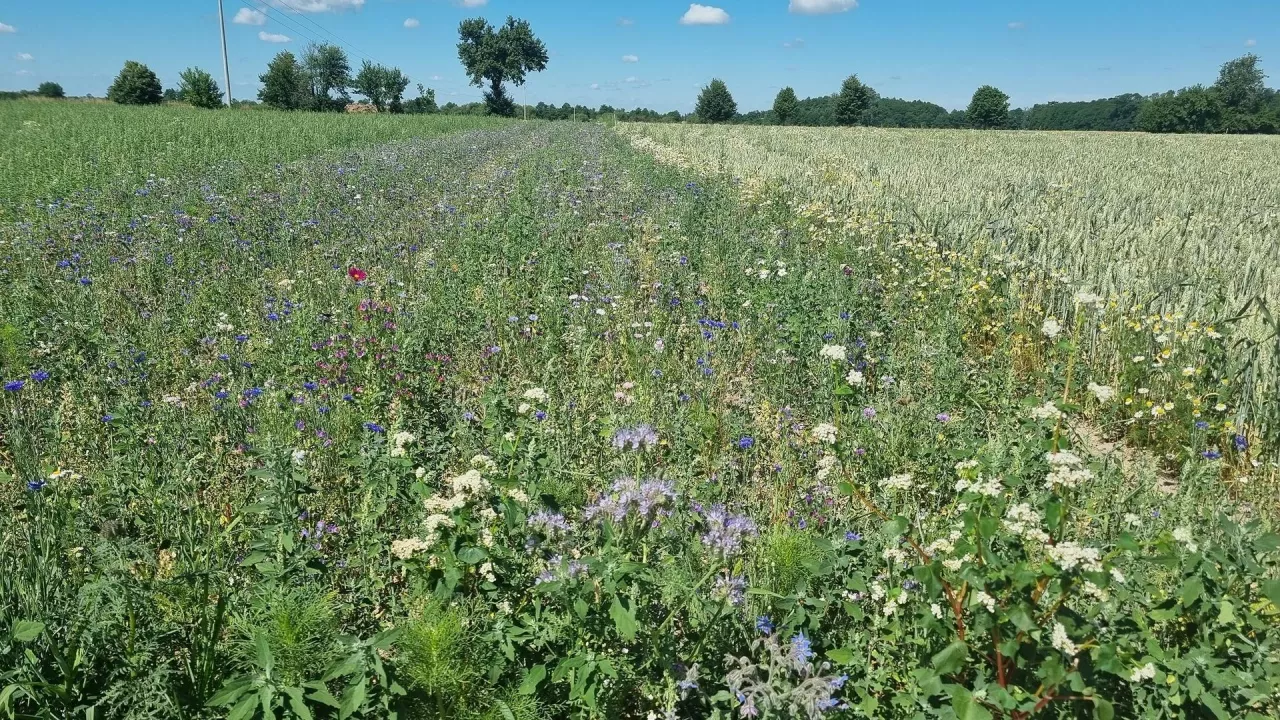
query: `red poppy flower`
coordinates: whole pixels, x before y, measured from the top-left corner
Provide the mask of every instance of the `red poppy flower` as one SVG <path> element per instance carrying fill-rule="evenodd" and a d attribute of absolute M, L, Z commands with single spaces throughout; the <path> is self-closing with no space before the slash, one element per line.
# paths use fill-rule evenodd
<path fill-rule="evenodd" d="M 367 272 L 357 267 L 353 266 L 348 269 L 348 274 L 351 279 L 356 282 L 364 281 L 367 277 Z"/>

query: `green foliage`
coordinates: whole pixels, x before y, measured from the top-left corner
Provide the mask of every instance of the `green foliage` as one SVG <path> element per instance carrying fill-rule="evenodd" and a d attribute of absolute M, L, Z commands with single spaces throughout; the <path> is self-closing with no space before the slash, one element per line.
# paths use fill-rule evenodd
<path fill-rule="evenodd" d="M 1252 52 L 1223 64 L 1213 87 L 1226 109 L 1234 113 L 1247 114 L 1257 112 L 1265 99 L 1266 89 L 1264 82 L 1266 77 L 1259 66 L 1259 57 Z"/>
<path fill-rule="evenodd" d="M 362 95 L 380 111 L 389 109 L 393 112 L 403 112 L 402 96 L 410 80 L 397 68 L 389 68 L 371 63 L 367 60 L 362 63 L 361 70 L 352 81 L 352 89 Z"/>
<path fill-rule="evenodd" d="M 439 112 L 439 108 L 437 107 L 435 93 L 434 89 L 425 88 L 421 83 L 417 84 L 418 97 L 412 99 L 405 104 L 404 108 L 406 113 L 415 114 L 430 114 Z"/>
<path fill-rule="evenodd" d="M 61 85 L 55 82 L 47 81 L 40 83 L 36 91 L 37 96 L 56 99 L 65 97 L 65 93 Z"/>
<path fill-rule="evenodd" d="M 859 124 L 878 96 L 874 90 L 860 81 L 856 75 L 851 75 L 843 81 L 839 94 L 835 97 L 834 112 L 836 125 L 850 126 Z"/>
<path fill-rule="evenodd" d="M 1125 94 L 1113 98 L 1081 102 L 1053 102 L 1035 105 L 1027 111 L 1024 125 L 1026 129 L 1039 130 L 1085 130 L 1130 131 L 1138 129 L 1138 118 L 1146 100 L 1139 94 Z"/>
<path fill-rule="evenodd" d="M 792 118 L 795 114 L 797 103 L 797 98 L 793 89 L 788 86 L 779 91 L 774 101 L 772 109 L 777 123 L 781 125 L 786 125 Z"/>
<path fill-rule="evenodd" d="M 1145 131 L 1156 133 L 1211 133 L 1220 131 L 1223 122 L 1224 110 L 1220 97 L 1214 89 L 1196 85 L 1188 88 L 1151 99 L 1143 107 L 1138 117 L 1138 126 Z"/>
<path fill-rule="evenodd" d="M 996 129 L 1008 127 L 1009 122 L 1009 97 L 998 89 L 989 85 L 984 85 L 975 92 L 965 114 L 967 124 L 971 127 L 979 129 Z"/>
<path fill-rule="evenodd" d="M 342 112 L 348 101 L 347 91 L 352 85 L 349 62 L 345 51 L 333 44 L 313 44 L 309 45 L 303 54 L 301 64 L 309 81 L 310 106 L 315 110 Z"/>
<path fill-rule="evenodd" d="M 459 28 L 458 55 L 473 85 L 482 88 L 487 81 L 488 87 L 484 92 L 485 103 L 491 114 L 509 117 L 516 115 L 514 103 L 507 93 L 504 84 L 523 85 L 527 73 L 545 70 L 549 58 L 544 43 L 535 37 L 528 22 L 508 16 L 505 24 L 496 30 L 483 18 L 474 18 L 462 21 Z"/>
<path fill-rule="evenodd" d="M 712 79 L 709 84 L 702 89 L 697 99 L 695 107 L 695 114 L 702 123 L 722 123 L 731 120 L 737 112 L 737 106 L 725 83 L 719 79 Z"/>
<path fill-rule="evenodd" d="M 258 92 L 258 99 L 272 108 L 282 110 L 295 110 L 307 107 L 309 100 L 309 83 L 305 70 L 290 51 L 281 51 L 270 62 L 266 72 L 259 79 L 263 86 Z"/>
<path fill-rule="evenodd" d="M 184 101 L 197 108 L 215 109 L 223 106 L 222 92 L 209 72 L 194 67 L 185 69 L 180 75 L 179 97 Z"/>
<path fill-rule="evenodd" d="M 119 104 L 136 105 L 159 104 L 162 98 L 162 89 L 159 79 L 147 66 L 132 60 L 126 62 L 108 90 L 107 99 Z"/>

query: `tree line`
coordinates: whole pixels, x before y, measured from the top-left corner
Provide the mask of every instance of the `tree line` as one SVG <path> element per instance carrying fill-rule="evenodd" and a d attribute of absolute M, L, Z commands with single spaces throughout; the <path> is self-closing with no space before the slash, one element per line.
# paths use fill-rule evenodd
<path fill-rule="evenodd" d="M 472 85 L 483 89 L 483 102 L 437 106 L 434 90 L 417 85 L 418 97 L 405 101 L 403 96 L 411 80 L 398 69 L 365 60 L 354 75 L 345 51 L 333 44 L 311 44 L 299 58 L 289 51 L 278 52 L 260 78 L 259 103 L 281 110 L 343 111 L 355 93 L 380 112 L 518 115 L 547 120 L 593 120 L 608 116 L 626 121 L 936 128 L 947 128 L 1234 133 L 1280 133 L 1280 91 L 1266 87 L 1258 56 L 1251 53 L 1222 64 L 1216 82 L 1149 96 L 1131 93 L 1092 101 L 1047 103 L 1011 110 L 1008 95 L 990 84 L 976 89 L 966 110 L 950 110 L 931 102 L 883 97 L 852 74 L 833 95 L 799 99 L 789 86 L 779 91 L 770 109 L 740 113 L 725 82 L 715 78 L 699 93 L 693 114 L 649 110 L 545 104 L 517 106 L 507 87 L 523 85 L 528 74 L 546 69 L 549 53 L 527 22 L 510 16 L 497 28 L 481 17 L 464 20 L 459 27 L 458 56 Z M 222 107 L 222 92 L 211 74 L 195 66 L 181 72 L 179 87 L 163 90 L 155 73 L 139 62 L 127 61 L 107 92 L 108 99 L 125 104 L 148 104 L 179 100 L 203 108 Z M 36 91 L 0 93 L 0 98 L 33 95 L 63 98 L 62 88 L 55 83 L 42 83 Z"/>

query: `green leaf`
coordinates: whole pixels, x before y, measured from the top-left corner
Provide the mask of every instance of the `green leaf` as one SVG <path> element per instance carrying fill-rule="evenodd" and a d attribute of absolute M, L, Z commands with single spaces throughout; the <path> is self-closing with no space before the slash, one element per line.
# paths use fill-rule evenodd
<path fill-rule="evenodd" d="M 587 604 L 582 598 L 577 598 L 574 603 L 574 610 L 580 619 L 585 619 L 589 609 Z"/>
<path fill-rule="evenodd" d="M 1201 703 L 1206 707 L 1220 720 L 1230 720 L 1231 715 L 1214 694 L 1206 693 L 1199 698 Z"/>
<path fill-rule="evenodd" d="M 955 713 L 957 720 L 993 720 L 992 714 L 976 700 L 972 696 L 968 691 L 957 686 L 952 686 L 952 708 Z"/>
<path fill-rule="evenodd" d="M 303 693 L 300 688 L 292 687 L 286 687 L 281 689 L 289 698 L 290 707 L 293 713 L 303 720 L 313 720 L 313 717 L 304 700 Z"/>
<path fill-rule="evenodd" d="M 1102 698 L 1094 697 L 1094 716 L 1095 720 L 1113 720 L 1115 713 L 1113 705 L 1108 701 Z"/>
<path fill-rule="evenodd" d="M 322 682 L 310 682 L 303 686 L 313 689 L 311 693 L 307 695 L 307 699 L 326 705 L 333 708 L 338 708 L 342 705 L 339 700 L 331 694 L 327 687 Z"/>
<path fill-rule="evenodd" d="M 231 704 L 246 690 L 251 687 L 252 683 L 249 679 L 242 677 L 227 680 L 222 689 L 206 702 L 205 707 L 216 707 Z"/>
<path fill-rule="evenodd" d="M 255 706 L 257 703 L 257 694 L 249 693 L 244 696 L 235 706 L 227 716 L 227 720 L 245 720 L 253 715 Z"/>
<path fill-rule="evenodd" d="M 1227 600 L 1222 600 L 1219 604 L 1219 614 L 1217 620 L 1219 624 L 1232 624 L 1236 622 L 1233 604 Z"/>
<path fill-rule="evenodd" d="M 458 560 L 466 564 L 473 565 L 481 563 L 488 557 L 488 553 L 482 548 L 473 546 L 462 548 L 457 554 Z"/>
<path fill-rule="evenodd" d="M 529 669 L 518 689 L 518 693 L 522 695 L 531 695 L 536 691 L 537 687 L 546 676 L 547 672 L 545 664 L 538 664 Z"/>
<path fill-rule="evenodd" d="M 825 654 L 831 661 L 839 665 L 847 665 L 853 662 L 854 654 L 849 648 L 839 648 L 826 651 Z"/>
<path fill-rule="evenodd" d="M 932 665 L 938 673 L 944 675 L 956 672 L 962 667 L 967 659 L 968 651 L 967 644 L 961 641 L 955 641 L 932 657 Z"/>
<path fill-rule="evenodd" d="M 1183 584 L 1180 595 L 1182 602 L 1185 607 L 1191 606 L 1200 596 L 1203 592 L 1204 588 L 1203 581 L 1196 577 L 1192 577 Z"/>
<path fill-rule="evenodd" d="M 29 642 L 37 637 L 43 632 L 45 625 L 41 622 L 25 620 L 15 621 L 13 626 L 12 633 L 14 641 L 19 642 Z"/>
<path fill-rule="evenodd" d="M 854 493 L 854 488 L 852 484 L 846 481 L 842 481 L 838 483 L 838 492 L 843 495 L 852 496 Z"/>
<path fill-rule="evenodd" d="M 1280 608 L 1280 580 L 1269 580 L 1262 584 L 1263 594 L 1278 608 Z"/>
<path fill-rule="evenodd" d="M 618 678 L 618 674 L 608 657 L 600 660 L 598 664 L 600 672 L 616 680 Z"/>
<path fill-rule="evenodd" d="M 359 678 L 356 682 L 350 685 L 342 698 L 342 702 L 339 708 L 339 716 L 340 720 L 344 720 L 352 715 L 363 705 L 366 695 L 365 682 L 363 678 Z"/>
<path fill-rule="evenodd" d="M 326 682 L 335 678 L 347 676 L 357 671 L 360 667 L 361 659 L 358 654 L 353 654 L 340 661 L 335 663 L 325 674 L 322 678 L 322 681 Z"/>
<path fill-rule="evenodd" d="M 882 526 L 882 533 L 889 538 L 896 538 L 902 535 L 909 525 L 906 518 L 899 516 L 887 522 Z"/>
<path fill-rule="evenodd" d="M 1027 632 L 1034 630 L 1037 626 L 1027 611 L 1024 607 L 1018 606 L 1013 609 L 1009 614 L 1009 620 L 1020 630 Z"/>
<path fill-rule="evenodd" d="M 267 558 L 266 553 L 259 551 L 255 551 L 250 553 L 240 562 L 240 566 L 245 567 L 249 567 L 258 564 Z"/>
<path fill-rule="evenodd" d="M 610 615 L 614 622 L 615 627 L 622 638 L 627 641 L 634 640 L 638 627 L 633 614 L 624 607 L 619 597 L 615 595 L 610 608 Z"/>
<path fill-rule="evenodd" d="M 1255 551 L 1262 553 L 1273 552 L 1280 549 L 1280 535 L 1272 533 L 1267 533 L 1256 538 L 1253 544 Z"/>

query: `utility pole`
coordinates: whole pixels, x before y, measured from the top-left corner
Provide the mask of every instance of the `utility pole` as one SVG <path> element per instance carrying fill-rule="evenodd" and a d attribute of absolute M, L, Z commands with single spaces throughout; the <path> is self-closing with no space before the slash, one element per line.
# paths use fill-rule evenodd
<path fill-rule="evenodd" d="M 218 0 L 218 17 L 221 36 L 222 54 L 227 103 L 229 108 L 232 104 L 231 85 L 229 75 L 229 69 L 227 53 L 225 27 L 223 12 L 223 4 L 222 0 Z"/>

